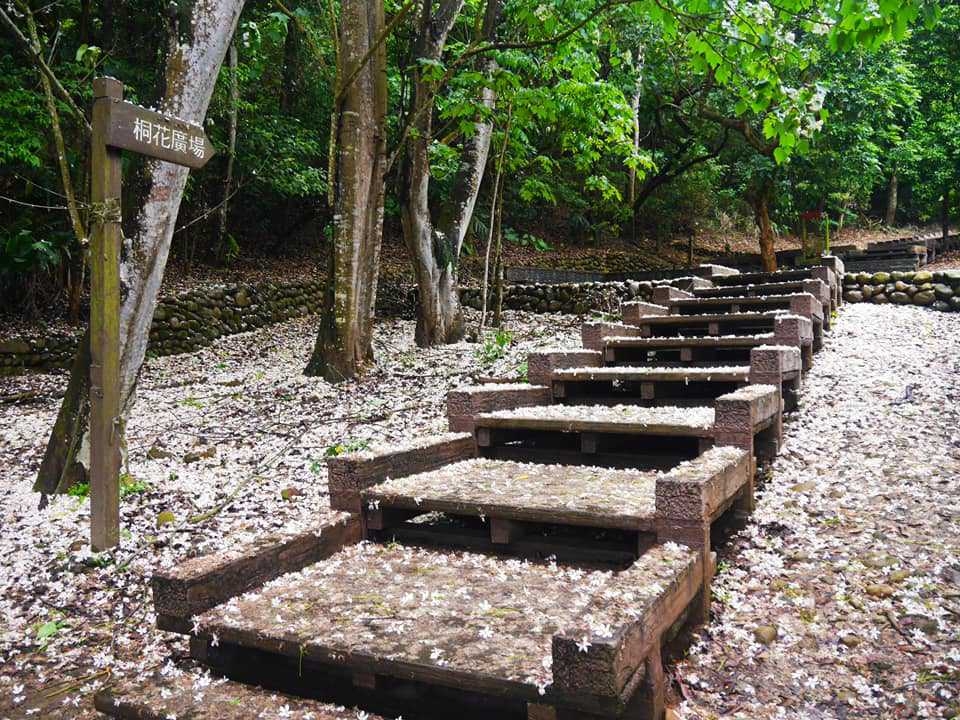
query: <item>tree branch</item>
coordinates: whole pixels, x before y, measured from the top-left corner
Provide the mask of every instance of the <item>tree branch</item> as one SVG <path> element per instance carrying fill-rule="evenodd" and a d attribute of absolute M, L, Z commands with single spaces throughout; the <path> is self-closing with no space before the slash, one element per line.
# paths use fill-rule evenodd
<path fill-rule="evenodd" d="M 88 135 L 91 131 L 91 127 L 84 112 L 79 108 L 73 99 L 47 64 L 42 56 L 19 28 L 3 7 L 0 5 L 0 21 L 10 32 L 25 53 L 48 80 L 55 91 L 69 107 L 71 111 L 81 123 Z"/>

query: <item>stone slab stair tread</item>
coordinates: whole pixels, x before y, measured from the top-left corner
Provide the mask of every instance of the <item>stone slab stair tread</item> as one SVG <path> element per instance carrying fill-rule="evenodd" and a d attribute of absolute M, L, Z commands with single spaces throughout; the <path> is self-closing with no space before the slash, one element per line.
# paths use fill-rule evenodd
<path fill-rule="evenodd" d="M 712 277 L 711 280 L 716 286 L 737 285 L 756 283 L 781 282 L 808 279 L 812 279 L 813 268 L 818 266 L 799 268 L 769 272 L 744 272 L 734 275 Z"/>
<path fill-rule="evenodd" d="M 669 306 L 684 307 L 703 307 L 707 308 L 715 305 L 734 304 L 753 306 L 762 306 L 772 303 L 789 302 L 796 297 L 807 293 L 785 293 L 787 294 L 756 296 L 733 296 L 699 297 L 675 299 L 669 301 Z"/>
<path fill-rule="evenodd" d="M 625 675 L 623 663 L 639 665 L 666 628 L 674 622 L 695 594 L 703 579 L 703 560 L 696 550 L 671 543 L 655 546 L 625 570 L 618 572 L 581 569 L 473 554 L 394 545 L 363 543 L 346 548 L 332 557 L 198 616 L 197 638 L 265 651 L 314 662 L 335 664 L 363 674 L 385 675 L 486 693 L 504 694 L 531 702 L 597 703 L 597 678 Z M 600 700 L 621 705 L 623 687 L 612 687 Z M 562 641 L 591 642 L 580 658 Z M 591 668 L 580 677 L 577 668 Z"/>
<path fill-rule="evenodd" d="M 747 323 L 767 320 L 771 321 L 778 316 L 794 314 L 786 310 L 775 309 L 761 312 L 713 313 L 708 312 L 686 315 L 658 315 L 644 316 L 636 325 L 674 325 L 688 323 L 726 322 L 731 323 Z"/>
<path fill-rule="evenodd" d="M 805 283 L 810 282 L 811 278 L 801 280 L 764 283 L 750 283 L 738 285 L 727 285 L 711 288 L 697 289 L 693 291 L 694 295 L 704 298 L 727 297 L 748 297 L 752 296 L 761 297 L 773 295 L 795 294 L 805 292 Z M 828 289 L 825 283 L 823 288 Z"/>
<path fill-rule="evenodd" d="M 358 712 L 343 707 L 314 700 L 279 694 L 249 684 L 175 670 L 161 671 L 142 679 L 123 681 L 97 693 L 94 700 L 96 709 L 108 716 L 124 720 L 168 720 L 173 717 L 182 720 L 274 720 L 281 717 L 291 720 L 356 720 Z M 380 716 L 366 714 L 367 720 L 385 720 Z"/>
<path fill-rule="evenodd" d="M 630 336 L 606 336 L 603 340 L 605 347 L 646 348 L 654 349 L 689 348 L 702 347 L 706 348 L 725 347 L 752 347 L 762 345 L 775 339 L 775 333 L 760 333 L 758 334 L 723 336 L 714 336 L 708 335 L 698 336 L 656 337 L 647 338 Z"/>
<path fill-rule="evenodd" d="M 657 471 L 620 470 L 598 467 L 527 463 L 489 459 L 475 459 L 456 463 L 435 471 L 389 480 L 365 492 L 365 500 L 382 508 L 418 509 L 424 512 L 434 511 L 477 516 L 481 514 L 493 517 L 532 522 L 545 522 L 647 531 L 653 529 Z"/>
<path fill-rule="evenodd" d="M 693 367 L 663 367 L 621 366 L 570 368 L 553 371 L 553 380 L 566 382 L 587 381 L 692 382 L 716 382 L 720 383 L 745 382 L 749 381 L 750 365 L 740 366 Z"/>
<path fill-rule="evenodd" d="M 594 432 L 632 434 L 654 434 L 710 437 L 714 420 L 713 408 L 683 408 L 670 406 L 650 407 L 622 404 L 611 406 L 575 406 L 555 405 L 482 414 L 476 417 L 476 427 L 545 430 L 565 432 Z"/>

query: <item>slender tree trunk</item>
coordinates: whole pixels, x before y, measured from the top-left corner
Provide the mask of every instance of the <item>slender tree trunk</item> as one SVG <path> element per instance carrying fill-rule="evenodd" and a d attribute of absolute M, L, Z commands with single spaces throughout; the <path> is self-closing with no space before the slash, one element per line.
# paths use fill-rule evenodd
<path fill-rule="evenodd" d="M 759 241 L 762 267 L 764 271 L 770 272 L 778 270 L 775 249 L 775 238 L 772 224 L 769 214 L 769 185 L 765 184 L 756 193 L 751 196 L 750 200 L 754 210 L 755 220 L 759 235 Z"/>
<path fill-rule="evenodd" d="M 486 323 L 488 304 L 488 295 L 490 272 L 491 251 L 495 235 L 498 228 L 499 210 L 502 205 L 502 179 L 506 150 L 508 145 L 511 126 L 512 114 L 508 110 L 508 116 L 504 131 L 504 139 L 497 160 L 496 171 L 492 193 L 490 218 L 485 256 L 484 269 L 481 296 L 481 313 L 478 332 L 482 333 Z"/>
<path fill-rule="evenodd" d="M 413 118 L 414 132 L 407 144 L 401 175 L 401 215 L 405 241 L 410 252 L 417 280 L 418 292 L 417 326 L 415 338 L 418 345 L 425 346 L 454 342 L 462 338 L 464 327 L 458 291 L 457 264 L 479 192 L 488 156 L 492 127 L 488 121 L 479 118 L 473 136 L 466 141 L 452 195 L 436 222 L 431 214 L 429 199 L 430 169 L 428 151 L 432 136 L 433 86 L 416 70 L 409 114 Z M 440 61 L 449 32 L 463 5 L 464 0 L 424 0 L 415 56 L 420 60 Z M 488 0 L 482 32 L 484 40 L 493 40 L 503 0 Z M 482 103 L 491 110 L 497 100 L 491 88 L 484 88 Z M 495 70 L 495 64 L 489 60 L 484 69 L 489 74 Z"/>
<path fill-rule="evenodd" d="M 218 238 L 217 243 L 221 261 L 225 263 L 229 261 L 231 251 L 226 241 L 229 204 L 232 189 L 236 149 L 239 97 L 238 70 L 238 55 L 235 43 L 231 43 L 228 53 L 228 59 L 230 78 L 230 96 L 227 163 L 224 181 L 223 198 L 219 211 Z"/>
<path fill-rule="evenodd" d="M 63 261 L 65 271 L 63 280 L 68 299 L 68 317 L 73 323 L 79 320 L 86 260 L 83 250 L 86 238 L 86 232 L 81 218 L 75 190 L 66 153 L 66 145 L 61 125 L 61 120 L 50 78 L 43 72 L 39 71 L 40 78 L 50 119 L 59 172 L 68 214 L 76 243 L 75 257 L 67 257 Z M 29 5 L 24 5 L 29 37 L 36 53 L 42 55 L 43 51 L 34 16 Z M 85 11 L 89 11 L 88 4 Z"/>
<path fill-rule="evenodd" d="M 893 172 L 890 177 L 887 190 L 887 198 L 885 216 L 885 224 L 889 227 L 893 227 L 896 222 L 896 215 L 898 204 L 898 176 L 896 172 Z"/>
<path fill-rule="evenodd" d="M 633 92 L 631 98 L 631 106 L 633 130 L 633 149 L 635 154 L 639 154 L 640 140 L 639 108 L 642 88 L 643 49 L 639 48 L 636 52 L 636 78 Z M 638 242 L 638 209 L 636 205 L 637 191 L 637 169 L 631 166 L 628 170 L 628 199 L 631 209 L 631 242 L 635 244 Z"/>
<path fill-rule="evenodd" d="M 121 280 L 125 292 L 120 316 L 121 358 L 121 396 L 124 415 L 129 414 L 135 400 L 134 389 L 147 347 L 149 332 L 188 172 L 187 168 L 163 162 L 150 162 L 146 196 L 136 219 L 134 235 L 124 239 Z M 168 59 L 166 77 L 168 93 L 161 105 L 161 111 L 202 125 L 218 73 L 243 6 L 243 0 L 205 0 L 195 4 L 192 9 L 190 43 L 180 43 Z M 75 358 L 70 382 L 38 473 L 35 489 L 44 493 L 65 492 L 72 483 L 85 477 L 88 465 L 89 381 L 89 340 L 84 338 Z"/>
<path fill-rule="evenodd" d="M 944 188 L 941 211 L 941 227 L 942 237 L 941 246 L 946 250 L 948 244 L 950 227 L 949 222 L 950 200 L 950 186 Z M 936 250 L 934 250 L 933 256 L 927 260 L 931 262 L 936 261 Z"/>
<path fill-rule="evenodd" d="M 328 282 L 320 328 L 313 353 L 305 371 L 309 375 L 320 375 L 332 382 L 354 377 L 365 365 L 373 360 L 372 335 L 383 221 L 384 198 L 386 90 L 386 54 L 383 42 L 376 43 L 384 28 L 383 4 L 378 0 L 343 0 L 342 5 L 338 75 L 338 95 L 342 95 L 342 106 L 337 116 L 337 146 L 334 237 L 330 248 Z M 372 49 L 372 54 L 360 71 L 355 70 Z M 340 83 L 352 76 L 349 86 L 340 90 Z"/>
<path fill-rule="evenodd" d="M 299 51 L 299 31 L 296 23 L 291 21 L 287 26 L 287 33 L 284 44 L 282 76 L 280 88 L 280 111 L 285 114 L 291 114 L 294 98 L 298 95 L 299 76 L 299 67 L 298 63 Z"/>
<path fill-rule="evenodd" d="M 500 328 L 502 324 L 502 314 L 504 294 L 504 270 L 502 250 L 502 223 L 503 201 L 503 185 L 501 184 L 498 194 L 497 209 L 495 216 L 495 249 L 494 272 L 495 279 L 494 298 L 494 309 L 492 323 L 494 327 Z"/>

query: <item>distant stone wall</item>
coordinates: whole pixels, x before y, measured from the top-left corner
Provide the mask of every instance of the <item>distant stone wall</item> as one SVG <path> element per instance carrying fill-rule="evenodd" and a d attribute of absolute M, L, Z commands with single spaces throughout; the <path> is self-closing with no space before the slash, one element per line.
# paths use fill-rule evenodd
<path fill-rule="evenodd" d="M 319 282 L 302 282 L 283 284 L 269 282 L 256 285 L 232 285 L 201 288 L 177 296 L 160 299 L 156 309 L 150 333 L 149 352 L 155 355 L 167 355 L 193 351 L 209 345 L 219 337 L 255 329 L 274 323 L 318 312 L 322 303 L 323 284 Z"/>
<path fill-rule="evenodd" d="M 599 282 L 507 285 L 504 289 L 504 309 L 521 310 L 540 313 L 553 312 L 572 314 L 584 314 L 592 310 L 611 312 L 617 312 L 621 302 L 633 300 L 649 301 L 654 287 L 662 285 L 669 285 L 684 288 L 692 281 L 687 277 L 666 280 L 648 281 L 629 280 L 618 282 Z M 481 309 L 481 290 L 477 288 L 462 288 L 460 294 L 462 305 L 476 309 Z"/>
<path fill-rule="evenodd" d="M 904 272 L 846 273 L 843 282 L 843 296 L 847 302 L 869 302 L 877 304 L 890 303 L 904 305 L 919 305 L 946 312 L 960 311 L 960 270 L 952 270 L 932 272 L 922 270 L 914 272 Z"/>
<path fill-rule="evenodd" d="M 19 373 L 28 368 L 47 368 L 68 366 L 74 354 L 79 335 L 59 332 L 37 337 L 19 337 L 11 339 L 0 339 L 0 376 Z"/>
<path fill-rule="evenodd" d="M 205 287 L 159 300 L 151 326 L 148 353 L 157 356 L 191 352 L 210 345 L 217 338 L 262 327 L 274 323 L 319 312 L 324 286 L 321 282 L 267 283 L 259 284 L 237 284 Z M 73 334 L 60 333 L 28 338 L 0 339 L 0 374 L 10 374 L 29 369 L 39 369 L 68 366 L 73 356 L 80 335 L 79 331 Z"/>

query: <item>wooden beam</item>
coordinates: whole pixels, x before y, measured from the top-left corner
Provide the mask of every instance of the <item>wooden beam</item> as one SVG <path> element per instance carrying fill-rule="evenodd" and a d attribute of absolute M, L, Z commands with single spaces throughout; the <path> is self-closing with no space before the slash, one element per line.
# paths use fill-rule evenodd
<path fill-rule="evenodd" d="M 91 346 L 90 441 L 91 546 L 95 552 L 118 546 L 119 541 L 119 477 L 123 428 L 120 416 L 120 351 L 119 324 L 120 306 L 121 188 L 121 150 L 106 146 L 112 106 L 122 100 L 123 84 L 113 78 L 96 78 L 94 82 L 94 95 L 91 143 L 91 169 L 92 233 L 90 250 L 91 280 L 90 340 Z"/>

